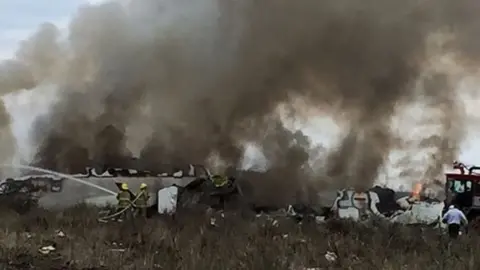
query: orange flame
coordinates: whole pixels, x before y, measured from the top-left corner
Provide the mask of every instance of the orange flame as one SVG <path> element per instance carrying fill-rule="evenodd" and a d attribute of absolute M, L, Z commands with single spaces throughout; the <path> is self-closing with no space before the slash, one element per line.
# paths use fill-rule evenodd
<path fill-rule="evenodd" d="M 421 183 L 416 183 L 418 184 L 415 184 L 412 190 L 411 197 L 416 200 L 420 200 L 420 194 L 422 190 L 423 186 Z"/>

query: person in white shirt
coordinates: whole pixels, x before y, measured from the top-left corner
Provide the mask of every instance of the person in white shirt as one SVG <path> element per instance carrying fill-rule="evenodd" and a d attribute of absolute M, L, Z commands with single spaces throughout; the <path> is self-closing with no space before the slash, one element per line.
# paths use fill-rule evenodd
<path fill-rule="evenodd" d="M 443 223 L 445 223 L 448 225 L 448 229 L 449 235 L 452 238 L 457 238 L 459 234 L 461 226 L 466 226 L 468 225 L 468 221 L 464 213 L 453 205 L 451 205 L 450 207 L 449 205 L 449 210 L 445 213 L 442 219 Z"/>

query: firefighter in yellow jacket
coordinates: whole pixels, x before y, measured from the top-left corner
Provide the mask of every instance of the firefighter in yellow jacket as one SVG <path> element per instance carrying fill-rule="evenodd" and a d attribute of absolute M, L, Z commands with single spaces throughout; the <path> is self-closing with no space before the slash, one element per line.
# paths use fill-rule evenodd
<path fill-rule="evenodd" d="M 137 194 L 136 199 L 135 205 L 137 208 L 137 215 L 141 216 L 145 218 L 147 217 L 147 210 L 148 206 L 149 194 L 147 189 L 147 185 L 144 183 L 143 182 L 140 186 L 140 192 Z"/>
<path fill-rule="evenodd" d="M 215 188 L 215 190 L 212 195 L 217 198 L 218 198 L 218 202 L 217 206 L 223 209 L 225 207 L 226 195 L 223 194 L 225 190 L 225 187 L 228 187 L 230 182 L 229 178 L 225 176 L 221 175 L 215 175 L 213 176 L 212 176 L 211 180 Z"/>
<path fill-rule="evenodd" d="M 117 195 L 118 204 L 117 207 L 117 213 L 123 211 L 118 217 L 118 221 L 122 221 L 124 218 L 128 218 L 130 213 L 131 213 L 130 209 L 124 210 L 127 208 L 131 206 L 132 204 L 131 198 L 131 194 L 129 191 L 128 185 L 126 183 L 122 183 L 120 192 Z"/>
<path fill-rule="evenodd" d="M 216 188 L 220 188 L 226 186 L 229 182 L 228 178 L 225 176 L 218 175 L 214 175 L 213 177 L 212 175 L 212 181 L 213 183 Z"/>

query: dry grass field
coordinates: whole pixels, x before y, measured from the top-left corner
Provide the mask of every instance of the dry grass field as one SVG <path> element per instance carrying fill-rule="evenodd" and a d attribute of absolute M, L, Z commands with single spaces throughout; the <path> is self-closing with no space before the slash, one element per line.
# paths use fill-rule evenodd
<path fill-rule="evenodd" d="M 477 269 L 480 264 L 480 238 L 472 232 L 451 243 L 437 229 L 381 224 L 360 225 L 347 222 L 333 221 L 323 224 L 312 222 L 297 223 L 291 219 L 283 218 L 274 219 L 245 214 L 225 213 L 224 217 L 216 215 L 216 226 L 211 226 L 211 216 L 204 214 L 184 213 L 173 218 L 159 217 L 120 223 L 115 222 L 101 223 L 97 221 L 99 209 L 80 206 L 61 212 L 52 212 L 36 208 L 23 216 L 8 210 L 1 210 L 0 227 L 0 269 L 209 269 L 213 270 L 238 269 L 422 269 Z M 39 253 L 39 247 L 53 245 L 56 249 L 48 254 Z M 326 260 L 326 252 L 334 252 L 337 256 L 336 260 Z M 64 235 L 58 234 L 59 229 Z"/>

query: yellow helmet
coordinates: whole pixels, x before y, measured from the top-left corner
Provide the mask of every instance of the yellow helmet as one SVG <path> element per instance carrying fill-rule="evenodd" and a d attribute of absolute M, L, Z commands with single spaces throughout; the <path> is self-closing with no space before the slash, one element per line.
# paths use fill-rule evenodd
<path fill-rule="evenodd" d="M 121 188 L 124 190 L 128 190 L 128 186 L 127 183 L 122 183 Z"/>
<path fill-rule="evenodd" d="M 140 189 L 144 189 L 147 188 L 147 184 L 143 183 L 140 185 Z"/>

